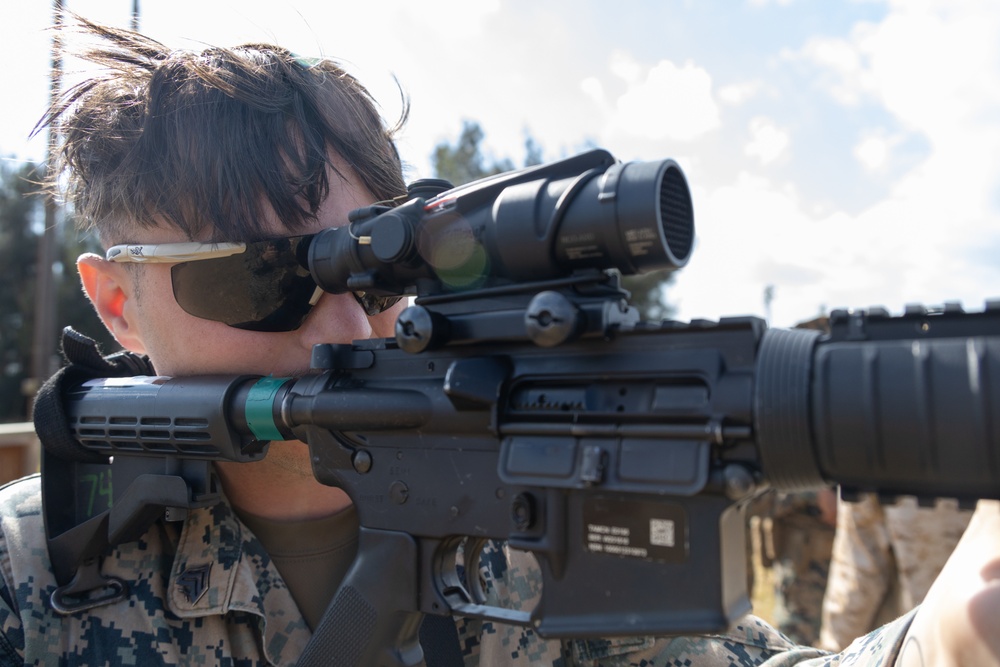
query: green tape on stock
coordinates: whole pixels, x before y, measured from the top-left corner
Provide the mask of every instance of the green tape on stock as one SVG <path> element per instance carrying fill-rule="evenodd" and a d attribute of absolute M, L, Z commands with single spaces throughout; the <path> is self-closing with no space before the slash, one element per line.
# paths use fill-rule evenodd
<path fill-rule="evenodd" d="M 279 389 L 289 378 L 264 377 L 257 381 L 249 390 L 245 404 L 246 421 L 253 435 L 259 440 L 271 441 L 284 439 L 273 419 L 273 400 Z"/>

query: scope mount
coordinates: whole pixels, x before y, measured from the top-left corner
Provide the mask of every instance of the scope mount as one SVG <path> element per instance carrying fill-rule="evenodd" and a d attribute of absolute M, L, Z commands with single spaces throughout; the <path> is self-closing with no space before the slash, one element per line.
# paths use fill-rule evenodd
<path fill-rule="evenodd" d="M 639 311 L 628 303 L 629 293 L 620 286 L 620 276 L 616 270 L 584 270 L 563 278 L 491 287 L 476 290 L 419 297 L 398 316 L 395 332 L 397 345 L 413 354 L 447 345 L 504 340 L 529 340 L 542 347 L 551 347 L 582 337 L 608 337 L 618 328 L 634 326 L 640 319 Z M 479 316 L 485 312 L 491 313 L 487 319 Z"/>

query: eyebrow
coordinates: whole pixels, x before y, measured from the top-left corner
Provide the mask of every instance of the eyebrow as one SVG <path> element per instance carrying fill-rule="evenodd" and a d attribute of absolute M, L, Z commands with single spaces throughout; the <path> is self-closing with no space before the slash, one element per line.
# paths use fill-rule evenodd
<path fill-rule="evenodd" d="M 113 246 L 107 250 L 105 259 L 110 262 L 125 263 L 167 263 L 226 257 L 245 252 L 246 244 L 242 243 L 216 242 L 218 243 L 180 242 L 160 244 L 123 244 Z"/>

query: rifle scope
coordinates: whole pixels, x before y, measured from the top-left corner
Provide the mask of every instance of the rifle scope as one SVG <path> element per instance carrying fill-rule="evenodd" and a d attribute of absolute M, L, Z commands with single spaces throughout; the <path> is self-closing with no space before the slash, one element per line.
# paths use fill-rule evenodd
<path fill-rule="evenodd" d="M 382 295 L 441 294 L 521 282 L 564 278 L 578 271 L 616 269 L 627 275 L 661 269 L 674 270 L 683 267 L 690 257 L 694 238 L 693 209 L 688 184 L 679 166 L 672 159 L 648 162 L 619 162 L 604 150 L 595 150 L 566 160 L 501 175 L 440 192 L 429 199 L 416 196 L 398 208 L 370 207 L 352 212 L 350 226 L 325 230 L 314 237 L 307 250 L 309 268 L 320 287 L 329 292 L 363 291 Z M 427 181 L 419 181 L 409 188 L 413 195 L 428 193 Z"/>

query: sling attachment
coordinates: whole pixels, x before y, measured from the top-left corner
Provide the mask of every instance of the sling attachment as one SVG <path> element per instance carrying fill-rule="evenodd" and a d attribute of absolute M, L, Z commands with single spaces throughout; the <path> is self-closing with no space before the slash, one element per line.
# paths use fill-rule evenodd
<path fill-rule="evenodd" d="M 169 507 L 181 509 L 173 515 L 182 517 L 186 509 L 209 504 L 219 496 L 210 461 L 186 462 L 181 471 L 175 464 L 168 474 L 160 474 L 166 462 L 118 456 L 113 460 L 105 454 L 86 449 L 74 436 L 64 401 L 66 392 L 91 379 L 155 374 L 148 358 L 127 352 L 102 357 L 96 342 L 69 327 L 63 330 L 62 347 L 67 364 L 44 383 L 35 401 L 34 414 L 35 430 L 42 445 L 42 512 L 49 557 L 58 586 L 49 599 L 53 609 L 60 614 L 74 614 L 123 600 L 130 594 L 127 581 L 101 574 L 102 558 L 116 545 L 138 539 Z M 190 479 L 203 493 L 191 493 Z"/>

